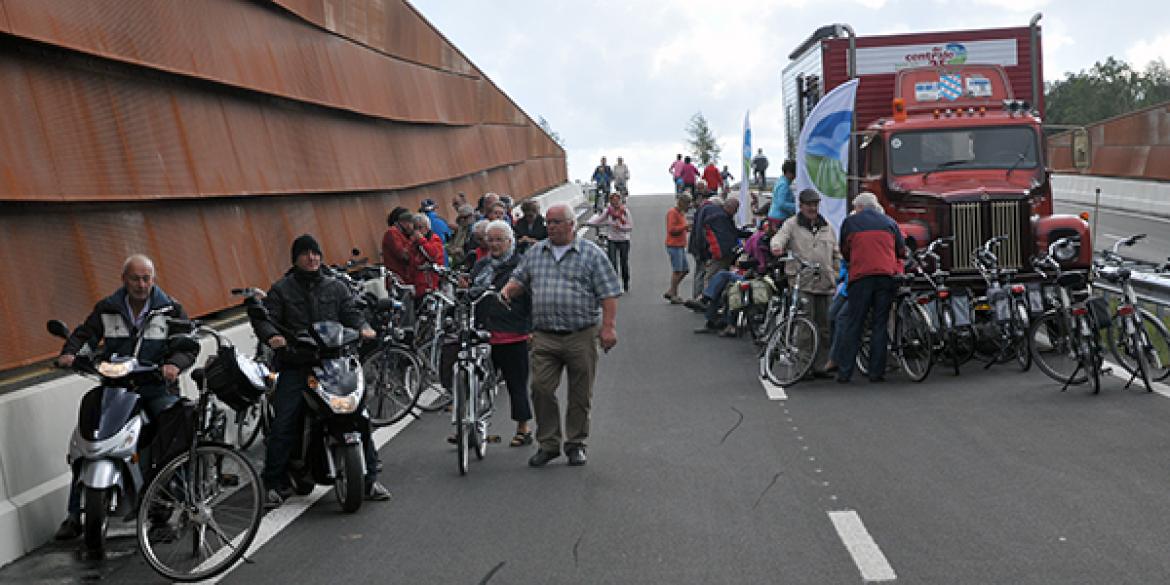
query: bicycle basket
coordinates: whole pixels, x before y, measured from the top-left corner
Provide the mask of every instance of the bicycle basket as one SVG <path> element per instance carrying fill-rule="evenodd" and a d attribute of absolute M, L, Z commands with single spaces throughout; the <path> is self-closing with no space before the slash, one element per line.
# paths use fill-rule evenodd
<path fill-rule="evenodd" d="M 267 372 L 265 367 L 245 357 L 238 355 L 234 347 L 224 346 L 219 349 L 216 355 L 210 357 L 205 367 L 206 381 L 208 387 L 219 400 L 237 411 L 243 410 L 256 403 L 266 388 L 265 379 Z"/>

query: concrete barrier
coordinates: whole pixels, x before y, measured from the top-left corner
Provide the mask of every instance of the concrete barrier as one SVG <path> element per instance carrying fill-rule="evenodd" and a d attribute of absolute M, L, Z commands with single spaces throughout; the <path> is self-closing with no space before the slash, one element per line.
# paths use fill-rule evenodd
<path fill-rule="evenodd" d="M 1052 181 L 1055 200 L 1093 206 L 1096 201 L 1096 189 L 1101 188 L 1100 207 L 1166 217 L 1170 217 L 1170 183 L 1162 182 L 1112 178 L 1087 175 L 1052 174 Z"/>
<path fill-rule="evenodd" d="M 15 390 L 0 396 L 0 566 L 8 564 L 49 540 L 64 517 L 70 477 L 65 461 L 69 438 L 75 426 L 80 399 L 96 382 L 74 374 Z M 555 203 L 566 203 L 576 206 L 584 201 L 584 191 L 577 183 L 565 183 L 535 197 L 544 209 Z M 242 324 L 221 331 L 241 350 L 250 354 L 257 343 L 249 325 Z M 180 387 L 183 395 L 193 399 L 197 394 L 189 376 L 184 375 Z M 201 365 L 214 351 L 214 340 L 205 340 L 197 363 Z M 371 283 L 375 293 L 384 296 L 385 290 L 381 283 Z M 41 330 L 29 334 L 46 335 Z"/>

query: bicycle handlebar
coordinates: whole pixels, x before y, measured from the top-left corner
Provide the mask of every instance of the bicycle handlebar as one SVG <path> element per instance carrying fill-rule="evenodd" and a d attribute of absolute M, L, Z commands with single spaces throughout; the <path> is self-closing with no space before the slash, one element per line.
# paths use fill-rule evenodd
<path fill-rule="evenodd" d="M 1134 245 L 1139 241 L 1146 238 L 1147 234 L 1142 233 L 1140 234 L 1135 234 L 1118 240 L 1112 247 L 1111 251 L 1114 255 L 1119 257 L 1118 250 L 1120 246 L 1130 247 Z"/>

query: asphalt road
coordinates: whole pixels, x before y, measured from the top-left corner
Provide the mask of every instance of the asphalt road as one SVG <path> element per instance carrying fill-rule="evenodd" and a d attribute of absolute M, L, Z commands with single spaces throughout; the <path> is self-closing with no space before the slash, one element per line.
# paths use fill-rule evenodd
<path fill-rule="evenodd" d="M 1125 211 L 1103 209 L 1096 211 L 1090 206 L 1077 203 L 1057 202 L 1054 209 L 1058 213 L 1077 213 L 1088 211 L 1095 216 L 1096 234 L 1094 241 L 1094 250 L 1110 249 L 1118 240 L 1131 235 L 1141 233 L 1147 234 L 1147 238 L 1132 247 L 1120 249 L 1121 254 L 1126 257 L 1157 264 L 1166 263 L 1170 252 L 1170 219 L 1141 214 L 1141 210 Z M 1090 226 L 1094 225 L 1094 218 L 1090 217 Z"/>
<path fill-rule="evenodd" d="M 324 497 L 225 578 L 224 583 L 464 583 L 469 584 L 724 583 L 849 584 L 886 580 L 918 584 L 1145 584 L 1170 582 L 1170 401 L 1162 395 L 1123 389 L 1124 381 L 1108 377 L 1098 397 L 1075 387 L 1066 393 L 1034 369 L 1026 374 L 1004 365 L 985 371 L 970 363 L 959 378 L 940 370 L 918 385 L 893 372 L 887 384 L 815 382 L 787 388 L 787 400 L 770 400 L 756 376 L 756 361 L 750 341 L 694 335 L 700 316 L 662 300 L 670 268 L 662 244 L 667 197 L 634 197 L 633 290 L 620 301 L 618 348 L 602 358 L 596 385 L 588 466 L 572 469 L 561 458 L 540 470 L 525 465 L 530 450 L 496 445 L 461 478 L 452 449 L 445 441 L 449 415 L 426 415 L 403 430 L 381 450 L 393 502 L 365 505 L 357 515 L 342 515 L 331 496 Z M 124 538 L 119 558 L 94 566 L 72 560 L 73 545 L 51 545 L 0 572 L 0 581 L 137 583 L 153 579 Z M 503 398 L 493 431 L 508 437 L 513 430 Z"/>

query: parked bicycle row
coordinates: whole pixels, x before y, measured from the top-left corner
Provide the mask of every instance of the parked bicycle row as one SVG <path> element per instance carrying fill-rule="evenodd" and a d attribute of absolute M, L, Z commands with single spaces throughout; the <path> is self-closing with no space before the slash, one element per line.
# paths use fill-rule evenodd
<path fill-rule="evenodd" d="M 954 237 L 938 238 L 920 247 L 913 237 L 904 238 L 906 250 L 892 274 L 889 298 L 875 298 L 868 309 L 852 315 L 846 308 L 850 266 L 830 251 L 835 243 L 827 226 L 818 225 L 817 198 L 801 195 L 801 212 L 778 229 L 765 223 L 748 235 L 735 264 L 724 269 L 708 261 L 717 271 L 708 275 L 702 296 L 685 304 L 704 313 L 707 322 L 695 332 L 718 332 L 725 337 L 750 336 L 760 347 L 760 375 L 784 387 L 841 371 L 841 359 L 872 380 L 883 380 L 888 371 L 898 370 L 913 382 L 926 380 L 936 363 L 956 375 L 971 361 L 985 369 L 1008 364 L 1026 372 L 1033 363 L 1065 388 L 1086 383 L 1098 393 L 1103 373 L 1124 373 L 1127 388 L 1138 381 L 1148 390 L 1170 374 L 1170 351 L 1166 323 L 1140 305 L 1131 281 L 1132 274 L 1118 250 L 1143 240 L 1142 234 L 1121 239 L 1087 271 L 1066 271 L 1061 267 L 1079 254 L 1079 238 L 1072 236 L 1051 241 L 1046 252 L 1029 258 L 1035 276 L 1022 280 L 1019 269 L 1001 266 L 999 250 L 1009 236 L 997 235 L 973 250 L 950 250 L 952 258 L 968 255 L 979 279 L 972 282 L 969 274 L 953 275 L 945 269 L 943 251 L 954 245 Z M 721 228 L 709 218 L 733 213 L 727 209 L 703 210 L 712 206 L 709 199 L 696 214 L 691 226 L 703 222 L 709 235 Z M 1093 283 L 1103 282 L 1123 290 L 1120 302 L 1111 304 L 1093 292 Z M 842 341 L 853 325 L 861 332 L 854 358 L 843 357 Z M 827 304 L 825 279 L 839 260 L 842 264 L 837 292 Z M 874 360 L 874 341 L 884 344 L 889 367 Z M 685 228 L 680 217 L 668 220 L 668 230 Z M 819 256 L 816 262 L 796 252 L 802 248 Z M 885 325 L 875 332 L 874 319 L 878 313 Z M 686 199 L 681 197 L 679 210 L 686 210 Z M 826 235 L 819 250 L 814 242 Z M 672 279 L 673 291 L 681 278 Z"/>

